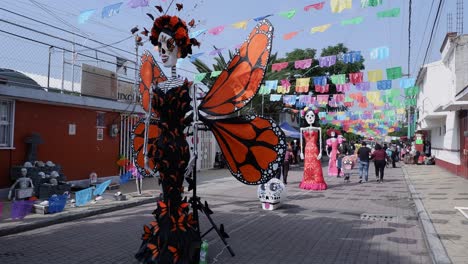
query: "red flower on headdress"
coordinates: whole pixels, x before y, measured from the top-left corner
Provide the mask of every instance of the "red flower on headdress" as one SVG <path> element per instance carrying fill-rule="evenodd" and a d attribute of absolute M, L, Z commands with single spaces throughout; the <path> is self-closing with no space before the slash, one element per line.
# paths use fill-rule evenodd
<path fill-rule="evenodd" d="M 331 133 L 334 132 L 335 132 L 335 136 L 337 136 L 341 134 L 339 130 L 333 129 L 328 129 L 327 131 L 327 135 L 330 136 L 331 136 Z"/>

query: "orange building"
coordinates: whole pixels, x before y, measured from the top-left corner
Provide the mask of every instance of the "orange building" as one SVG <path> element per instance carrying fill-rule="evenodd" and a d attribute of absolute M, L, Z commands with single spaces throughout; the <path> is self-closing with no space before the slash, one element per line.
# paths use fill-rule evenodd
<path fill-rule="evenodd" d="M 28 145 L 24 141 L 34 133 L 38 133 L 43 142 L 37 145 L 37 160 L 44 161 L 51 161 L 61 166 L 61 171 L 69 182 L 88 179 L 91 172 L 96 172 L 99 177 L 119 176 L 119 168 L 116 162 L 123 153 L 126 157 L 130 152 L 130 135 L 132 124 L 139 118 L 135 115 L 143 113 L 141 107 L 130 102 L 120 102 L 116 100 L 64 93 L 47 91 L 41 87 L 27 86 L 6 81 L 0 77 L 0 123 L 0 196 L 5 196 L 8 189 L 13 183 L 10 177 L 11 167 L 24 165 L 28 151 Z"/>

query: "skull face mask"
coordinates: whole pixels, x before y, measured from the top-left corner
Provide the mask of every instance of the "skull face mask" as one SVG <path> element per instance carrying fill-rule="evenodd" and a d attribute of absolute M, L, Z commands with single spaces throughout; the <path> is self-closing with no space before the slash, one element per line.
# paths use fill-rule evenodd
<path fill-rule="evenodd" d="M 161 32 L 158 39 L 158 46 L 159 54 L 163 63 L 164 67 L 172 67 L 176 65 L 178 57 L 179 49 L 175 42 L 175 40 L 168 34 L 164 32 Z"/>
<path fill-rule="evenodd" d="M 315 115 L 313 111 L 308 111 L 305 116 L 306 122 L 310 125 L 312 125 L 315 121 Z"/>
<path fill-rule="evenodd" d="M 273 210 L 279 207 L 282 200 L 284 200 L 286 196 L 286 190 L 284 185 L 279 179 L 273 178 L 266 183 L 259 185 L 257 191 L 258 197 L 262 203 L 262 208 L 265 210 Z"/>

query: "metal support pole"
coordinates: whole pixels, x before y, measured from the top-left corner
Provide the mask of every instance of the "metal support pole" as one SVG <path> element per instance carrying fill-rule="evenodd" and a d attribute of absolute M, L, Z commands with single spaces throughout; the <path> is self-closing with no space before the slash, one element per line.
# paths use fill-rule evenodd
<path fill-rule="evenodd" d="M 51 63 L 51 55 L 54 47 L 53 46 L 49 46 L 48 57 L 48 66 L 47 83 L 47 88 L 50 88 L 50 79 Z"/>
<path fill-rule="evenodd" d="M 62 57 L 62 64 L 61 81 L 61 93 L 63 93 L 64 87 L 65 71 L 65 50 L 63 50 Z"/>
<path fill-rule="evenodd" d="M 75 71 L 74 73 L 75 67 L 75 45 L 73 42 L 72 51 L 72 56 L 71 60 L 72 66 L 72 80 L 71 78 L 72 86 L 72 92 L 74 92 L 74 79 L 75 75 L 74 77 Z"/>

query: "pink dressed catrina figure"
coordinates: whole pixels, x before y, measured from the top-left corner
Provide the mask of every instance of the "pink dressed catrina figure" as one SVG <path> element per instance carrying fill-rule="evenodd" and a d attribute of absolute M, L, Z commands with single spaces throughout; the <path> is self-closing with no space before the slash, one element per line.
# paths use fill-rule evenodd
<path fill-rule="evenodd" d="M 333 129 L 331 129 L 326 132 L 331 137 L 326 141 L 327 145 L 327 154 L 329 158 L 328 175 L 328 176 L 341 177 L 342 173 L 338 171 L 337 160 L 339 152 L 338 151 L 338 147 L 339 143 L 337 137 L 339 132 Z"/>

